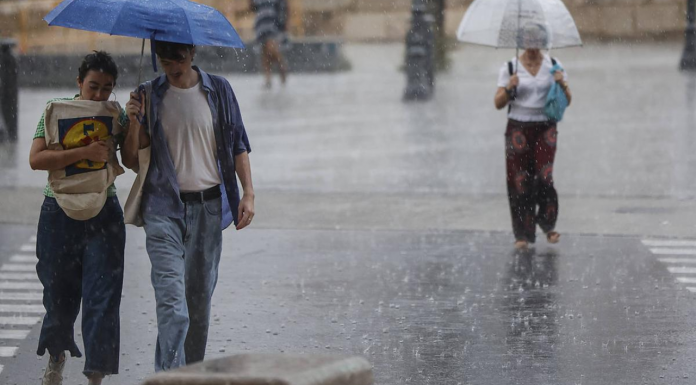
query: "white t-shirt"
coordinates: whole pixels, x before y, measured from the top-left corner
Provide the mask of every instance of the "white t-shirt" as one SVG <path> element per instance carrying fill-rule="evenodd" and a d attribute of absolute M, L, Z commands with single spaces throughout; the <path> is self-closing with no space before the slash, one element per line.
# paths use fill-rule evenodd
<path fill-rule="evenodd" d="M 208 103 L 206 94 L 200 83 L 193 87 L 188 89 L 177 88 L 170 85 L 163 98 L 159 115 L 164 134 L 175 169 L 179 186 L 181 192 L 195 192 L 202 191 L 220 184 L 221 180 L 218 171 L 217 149 L 212 116 Z"/>
<path fill-rule="evenodd" d="M 508 117 L 517 121 L 530 122 L 539 122 L 548 120 L 544 112 L 544 107 L 548 93 L 554 81 L 554 76 L 550 72 L 553 65 L 550 57 L 545 54 L 542 64 L 536 77 L 532 76 L 516 58 L 512 58 L 513 66 L 513 72 L 516 67 L 519 80 L 519 84 L 515 101 L 511 102 L 511 108 Z M 500 70 L 498 81 L 498 87 L 507 87 L 509 83 L 510 77 L 507 61 Z M 564 80 L 567 80 L 567 72 L 564 70 Z M 562 63 L 556 59 L 557 64 L 562 67 Z"/>

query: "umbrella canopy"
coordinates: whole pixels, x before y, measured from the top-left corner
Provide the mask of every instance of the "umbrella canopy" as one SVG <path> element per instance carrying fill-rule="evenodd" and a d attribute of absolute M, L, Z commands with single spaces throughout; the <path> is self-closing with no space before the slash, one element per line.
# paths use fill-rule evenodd
<path fill-rule="evenodd" d="M 214 8 L 187 0 L 66 0 L 61 3 L 43 19 L 50 25 L 138 38 L 197 45 L 243 48 L 244 44 L 227 18 Z"/>
<path fill-rule="evenodd" d="M 457 35 L 459 41 L 499 48 L 529 48 L 552 49 L 577 46 L 582 46 L 582 41 L 575 23 L 570 13 L 561 0 L 475 0 L 468 9 L 459 27 Z"/>

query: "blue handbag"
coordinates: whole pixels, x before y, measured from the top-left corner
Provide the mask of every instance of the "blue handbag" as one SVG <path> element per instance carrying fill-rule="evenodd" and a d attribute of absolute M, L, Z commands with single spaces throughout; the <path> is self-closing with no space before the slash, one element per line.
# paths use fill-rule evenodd
<path fill-rule="evenodd" d="M 549 120 L 555 122 L 560 122 L 569 103 L 566 95 L 564 91 L 558 83 L 555 80 L 548 93 L 545 105 L 545 113 Z M 564 70 L 556 63 L 551 70 L 552 74 L 559 70 Z"/>

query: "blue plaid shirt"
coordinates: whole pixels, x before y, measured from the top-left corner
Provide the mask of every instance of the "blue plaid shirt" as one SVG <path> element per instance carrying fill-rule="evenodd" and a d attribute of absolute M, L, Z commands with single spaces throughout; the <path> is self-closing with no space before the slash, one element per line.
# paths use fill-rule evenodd
<path fill-rule="evenodd" d="M 217 148 L 218 168 L 221 181 L 222 207 L 222 229 L 228 228 L 232 223 L 238 224 L 238 208 L 240 200 L 240 194 L 235 171 L 235 156 L 251 150 L 236 97 L 228 81 L 222 77 L 208 74 L 194 66 L 193 68 L 199 73 L 203 88 L 207 96 L 209 106 L 212 114 Z M 180 192 L 174 167 L 159 117 L 159 111 L 163 97 L 169 86 L 166 75 L 162 75 L 152 81 L 152 93 L 150 97 L 150 110 L 146 115 L 156 119 L 150 134 L 151 142 L 151 161 L 143 188 L 142 213 L 177 218 L 184 218 L 185 208 L 180 198 Z"/>

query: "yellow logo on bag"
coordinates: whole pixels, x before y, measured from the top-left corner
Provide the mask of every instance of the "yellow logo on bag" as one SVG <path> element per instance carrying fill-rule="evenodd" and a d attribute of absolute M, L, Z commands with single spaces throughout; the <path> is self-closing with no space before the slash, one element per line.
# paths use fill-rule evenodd
<path fill-rule="evenodd" d="M 61 144 L 65 150 L 82 147 L 86 146 L 96 141 L 103 141 L 109 139 L 111 136 L 112 117 L 92 117 L 88 118 L 64 119 L 59 120 L 59 129 L 61 137 Z M 92 162 L 88 160 L 82 160 L 66 168 L 66 174 L 68 175 L 104 169 L 107 163 L 102 162 Z"/>

